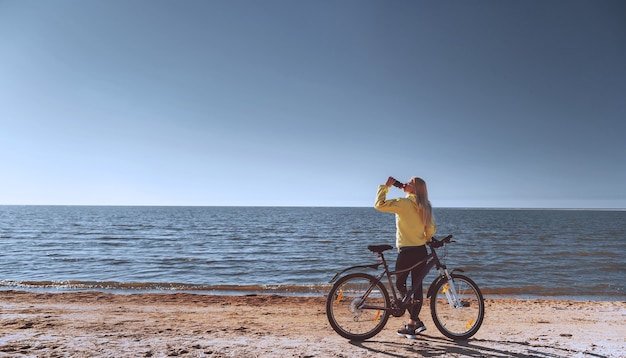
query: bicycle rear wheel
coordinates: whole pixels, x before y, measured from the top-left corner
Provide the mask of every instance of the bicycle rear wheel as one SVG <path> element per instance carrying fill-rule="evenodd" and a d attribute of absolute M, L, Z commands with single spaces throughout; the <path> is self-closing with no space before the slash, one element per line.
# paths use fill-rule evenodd
<path fill-rule="evenodd" d="M 373 285 L 377 279 L 369 274 L 361 273 L 353 273 L 340 278 L 333 286 L 327 297 L 326 312 L 330 324 L 337 333 L 348 339 L 356 341 L 363 341 L 376 335 L 383 329 L 389 317 L 390 300 L 386 288 L 380 281 Z"/>
<path fill-rule="evenodd" d="M 431 312 L 434 323 L 441 333 L 452 339 L 459 340 L 464 340 L 469 338 L 475 334 L 479 329 L 482 323 L 484 316 L 484 300 L 479 288 L 471 279 L 465 276 L 457 274 L 452 274 L 452 280 L 457 296 L 461 302 L 460 307 L 455 307 L 450 304 L 449 298 L 452 294 L 447 278 L 436 283 L 436 287 L 435 293 L 431 298 L 430 304 Z"/>

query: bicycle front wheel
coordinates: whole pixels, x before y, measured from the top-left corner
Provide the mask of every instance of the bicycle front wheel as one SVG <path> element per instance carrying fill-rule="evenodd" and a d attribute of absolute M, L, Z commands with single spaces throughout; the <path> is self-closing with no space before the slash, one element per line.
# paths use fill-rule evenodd
<path fill-rule="evenodd" d="M 465 276 L 457 274 L 452 274 L 452 281 L 456 296 L 460 302 L 454 304 L 454 294 L 450 288 L 450 284 L 447 278 L 436 283 L 436 287 L 435 293 L 431 298 L 430 304 L 431 312 L 434 323 L 441 333 L 449 338 L 457 340 L 464 340 L 469 338 L 475 334 L 479 329 L 483 321 L 484 315 L 484 299 L 477 285 L 469 278 Z"/>
<path fill-rule="evenodd" d="M 340 278 L 333 286 L 327 297 L 326 312 L 330 324 L 337 333 L 348 339 L 356 341 L 363 341 L 376 335 L 383 329 L 389 317 L 390 301 L 388 293 L 384 285 L 373 276 L 363 273 L 353 273 Z"/>

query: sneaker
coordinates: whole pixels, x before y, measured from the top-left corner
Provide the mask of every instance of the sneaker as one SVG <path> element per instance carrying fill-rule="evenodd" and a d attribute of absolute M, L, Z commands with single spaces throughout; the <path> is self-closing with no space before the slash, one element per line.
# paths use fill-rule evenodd
<path fill-rule="evenodd" d="M 418 334 L 426 330 L 427 329 L 423 322 L 422 321 L 418 321 L 416 325 L 415 332 L 417 334 Z"/>
<path fill-rule="evenodd" d="M 401 329 L 396 332 L 400 336 L 404 336 L 407 338 L 411 339 L 415 339 L 416 337 L 416 326 L 407 324 Z"/>
<path fill-rule="evenodd" d="M 426 328 L 422 321 L 418 321 L 416 325 L 411 325 L 407 324 L 401 329 L 397 331 L 398 335 L 403 336 L 404 336 L 409 339 L 416 339 L 417 335 L 418 334 L 426 330 Z"/>

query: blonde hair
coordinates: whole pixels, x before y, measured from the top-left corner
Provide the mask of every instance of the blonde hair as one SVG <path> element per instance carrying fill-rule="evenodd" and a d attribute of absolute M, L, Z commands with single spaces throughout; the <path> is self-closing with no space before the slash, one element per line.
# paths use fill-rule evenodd
<path fill-rule="evenodd" d="M 418 211 L 420 206 L 424 209 L 421 212 L 421 217 L 424 225 L 429 226 L 433 224 L 432 208 L 430 202 L 428 198 L 428 193 L 426 184 L 424 180 L 418 177 L 413 177 L 408 181 L 413 183 L 414 193 L 413 193 L 416 197 L 417 202 L 418 206 Z"/>

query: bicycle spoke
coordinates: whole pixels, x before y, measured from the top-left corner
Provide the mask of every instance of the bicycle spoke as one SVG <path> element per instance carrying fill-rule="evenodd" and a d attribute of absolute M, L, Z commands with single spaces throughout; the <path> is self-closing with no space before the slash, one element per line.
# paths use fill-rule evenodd
<path fill-rule="evenodd" d="M 358 273 L 344 277 L 337 282 L 331 291 L 327 300 L 327 314 L 330 324 L 340 335 L 353 340 L 363 340 L 371 337 L 381 331 L 388 319 L 389 311 L 382 309 L 389 306 L 388 294 L 381 282 L 372 287 L 373 276 Z"/>
<path fill-rule="evenodd" d="M 438 329 L 445 335 L 450 338 L 457 339 L 467 339 L 476 333 L 482 323 L 484 312 L 484 302 L 479 289 L 470 279 L 461 275 L 453 275 L 453 287 L 450 287 L 449 282 L 440 282 L 436 293 L 431 299 L 431 312 L 433 316 L 433 320 Z"/>

